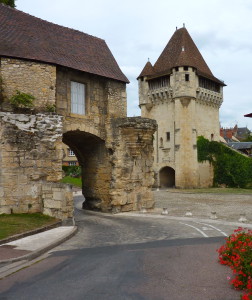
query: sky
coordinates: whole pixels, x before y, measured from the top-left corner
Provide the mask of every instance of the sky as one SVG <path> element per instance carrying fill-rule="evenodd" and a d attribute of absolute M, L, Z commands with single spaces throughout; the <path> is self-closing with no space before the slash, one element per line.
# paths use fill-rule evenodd
<path fill-rule="evenodd" d="M 183 23 L 200 51 L 215 77 L 223 80 L 227 85 L 224 89 L 224 101 L 220 109 L 220 122 L 222 127 L 233 127 L 236 123 L 240 127 L 247 127 L 252 131 L 252 118 L 245 118 L 243 114 L 252 113 L 252 7 L 252 0 L 246 0 L 233 1 L 227 0 L 182 0 L 178 1 L 162 0 L 129 0 L 125 1 L 111 0 L 45 0 L 41 1 L 35 0 L 16 0 L 16 8 L 32 15 L 57 24 L 82 31 L 91 35 L 104 39 L 112 52 L 120 67 L 131 82 L 127 86 L 128 116 L 138 116 L 142 113 L 138 107 L 138 87 L 137 78 L 149 58 L 153 65 L 156 61 L 176 29 L 183 27 Z"/>

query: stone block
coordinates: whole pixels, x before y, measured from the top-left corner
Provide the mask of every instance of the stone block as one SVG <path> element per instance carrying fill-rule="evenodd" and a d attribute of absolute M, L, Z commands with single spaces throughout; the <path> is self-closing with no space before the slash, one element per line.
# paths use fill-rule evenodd
<path fill-rule="evenodd" d="M 61 209 L 62 205 L 61 206 L 61 201 L 57 201 L 52 199 L 48 200 L 50 199 L 45 199 L 44 202 L 44 208 L 57 209 Z"/>

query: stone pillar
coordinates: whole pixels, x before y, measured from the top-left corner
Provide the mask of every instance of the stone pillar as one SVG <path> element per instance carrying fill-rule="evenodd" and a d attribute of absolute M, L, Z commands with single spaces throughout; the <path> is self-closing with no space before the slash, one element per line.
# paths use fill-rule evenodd
<path fill-rule="evenodd" d="M 111 154 L 112 173 L 111 188 L 110 192 L 112 211 L 116 212 L 125 211 L 139 210 L 143 207 L 150 209 L 154 207 L 154 202 L 151 190 L 154 180 L 154 173 L 152 168 L 153 164 L 153 135 L 157 128 L 156 121 L 137 117 L 131 118 L 119 118 L 112 121 L 113 135 L 113 148 Z"/>

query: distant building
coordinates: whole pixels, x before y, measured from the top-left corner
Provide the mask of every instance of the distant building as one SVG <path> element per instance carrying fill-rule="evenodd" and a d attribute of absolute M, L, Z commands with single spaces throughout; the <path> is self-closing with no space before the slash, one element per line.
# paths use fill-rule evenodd
<path fill-rule="evenodd" d="M 62 163 L 65 166 L 79 166 L 79 163 L 75 154 L 73 150 L 66 145 L 64 143 L 62 146 L 64 153 L 64 157 Z"/>
<path fill-rule="evenodd" d="M 250 130 L 246 127 L 238 127 L 236 124 L 234 128 L 220 128 L 220 136 L 224 138 L 226 142 L 239 142 L 245 139 L 251 134 Z"/>
<path fill-rule="evenodd" d="M 239 151 L 249 156 L 252 156 L 252 142 L 230 142 L 226 144 L 229 144 L 227 145 L 234 149 Z"/>
<path fill-rule="evenodd" d="M 198 163 L 197 154 L 197 137 L 201 135 L 210 140 L 220 141 L 219 114 L 219 109 L 223 100 L 223 90 L 224 82 L 215 77 L 207 65 L 197 47 L 193 41 L 186 28 L 179 28 L 173 35 L 165 48 L 154 65 L 148 61 L 138 77 L 139 89 L 139 102 L 142 117 L 150 118 L 156 120 L 158 124 L 158 130 L 155 134 L 154 141 L 154 156 L 155 186 L 188 188 L 212 185 L 213 174 L 211 166 L 206 163 Z"/>

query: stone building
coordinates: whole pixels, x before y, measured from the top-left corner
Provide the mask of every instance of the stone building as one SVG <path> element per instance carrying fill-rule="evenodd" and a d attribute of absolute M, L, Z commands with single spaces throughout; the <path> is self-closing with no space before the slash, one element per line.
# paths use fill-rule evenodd
<path fill-rule="evenodd" d="M 210 186 L 212 185 L 213 172 L 211 166 L 206 163 L 198 163 L 197 158 L 197 137 L 201 135 L 210 140 L 219 140 L 219 109 L 223 99 L 223 89 L 224 83 L 213 75 L 189 34 L 186 28 L 182 27 L 175 32 L 154 65 L 148 61 L 142 71 L 138 78 L 139 88 L 139 101 L 142 117 L 151 118 L 157 121 L 158 125 L 158 130 L 155 135 L 154 144 L 154 156 L 155 186 L 188 188 Z"/>
<path fill-rule="evenodd" d="M 74 152 L 82 169 L 83 177 L 83 193 L 86 199 L 84 207 L 112 212 L 136 210 L 142 207 L 152 208 L 154 204 L 150 188 L 153 183 L 152 157 L 153 149 L 153 134 L 156 129 L 156 121 L 139 118 L 127 118 L 126 103 L 126 85 L 129 81 L 122 72 L 104 40 L 78 31 L 53 24 L 0 4 L 0 118 L 0 213 L 38 211 L 64 219 L 71 217 L 73 209 L 72 194 L 69 187 L 59 183 L 62 176 L 63 142 Z M 29 109 L 21 107 L 13 108 L 9 100 L 17 91 L 34 96 L 34 107 Z"/>

